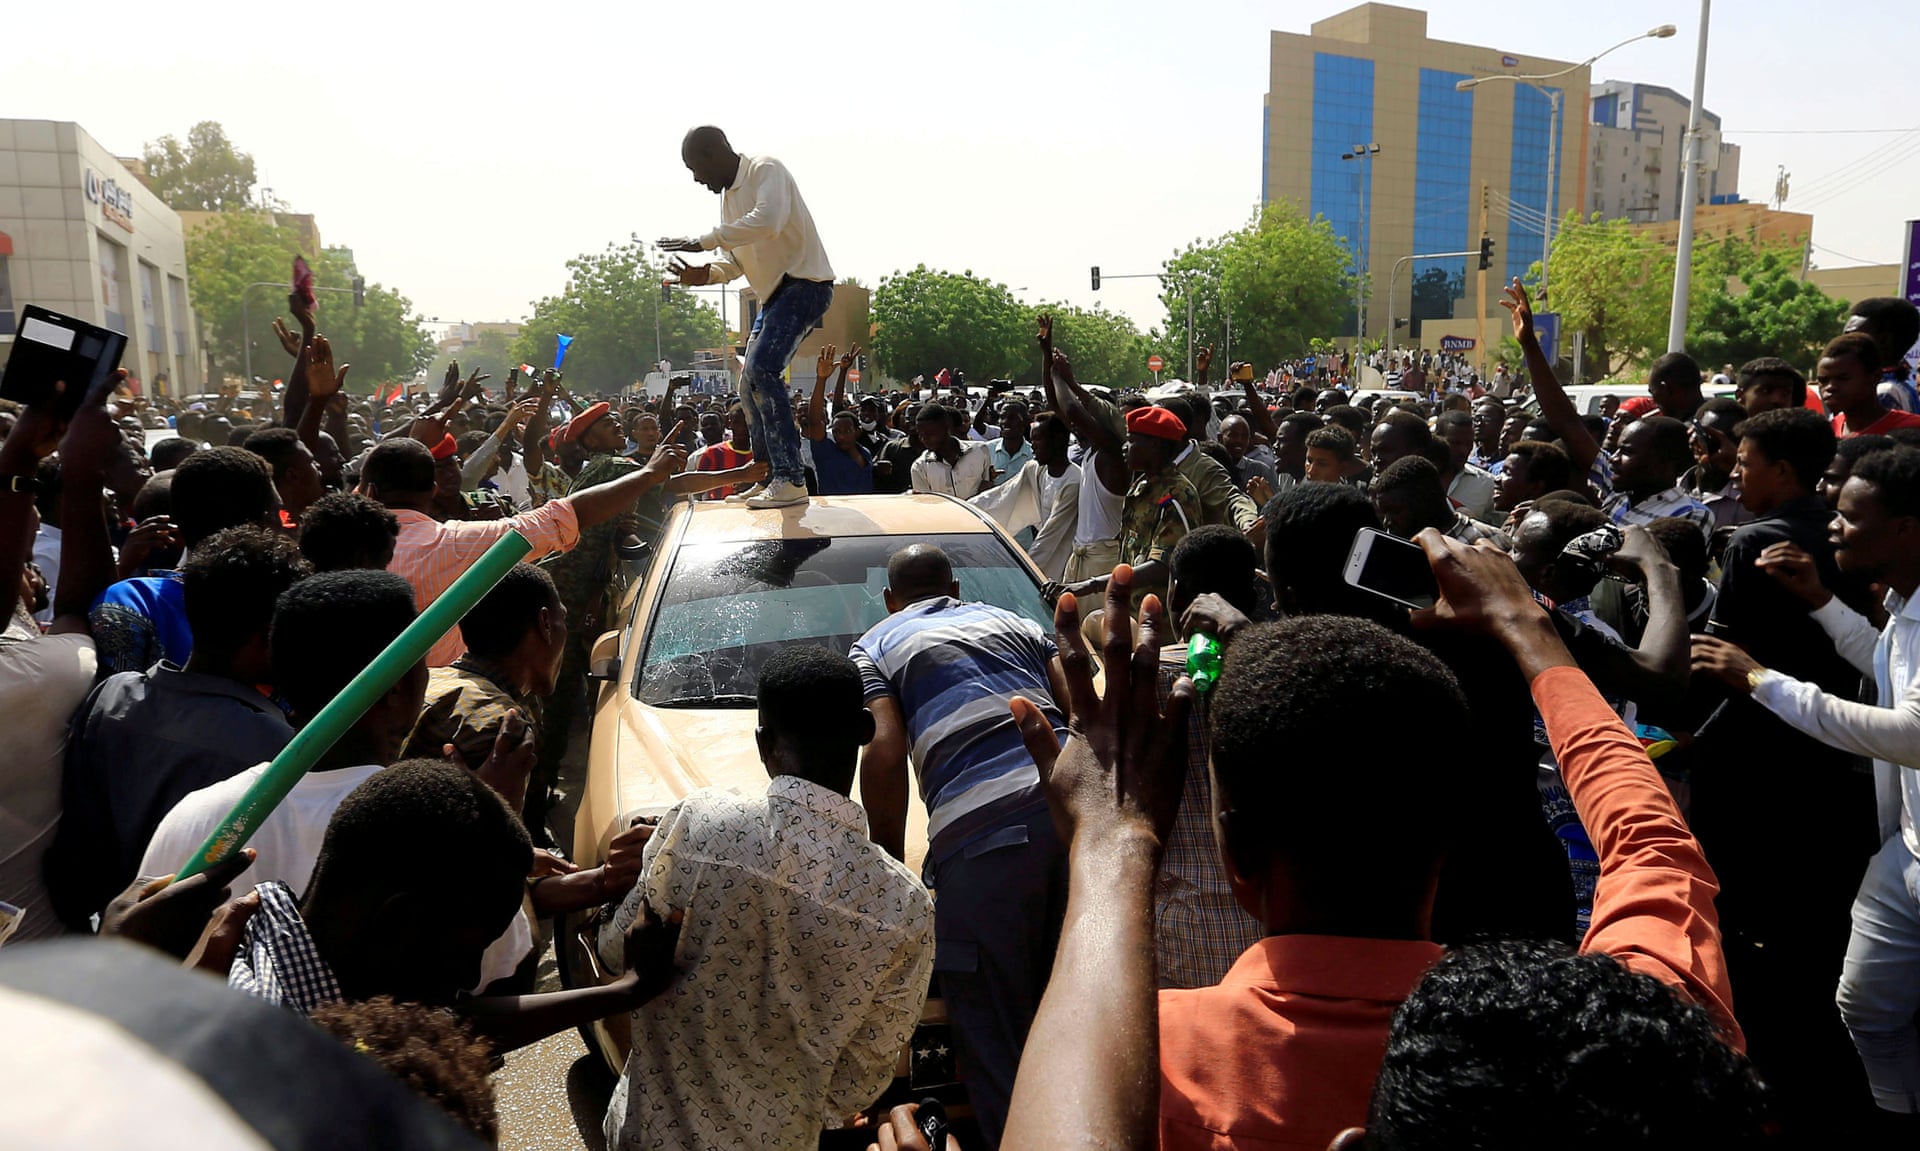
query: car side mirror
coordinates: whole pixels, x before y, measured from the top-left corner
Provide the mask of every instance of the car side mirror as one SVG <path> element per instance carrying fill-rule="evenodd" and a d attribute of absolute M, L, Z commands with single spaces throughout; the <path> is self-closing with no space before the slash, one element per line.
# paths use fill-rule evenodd
<path fill-rule="evenodd" d="M 590 680 L 604 682 L 613 682 L 619 679 L 621 667 L 621 661 L 618 655 L 595 661 L 591 664 L 587 673 Z"/>

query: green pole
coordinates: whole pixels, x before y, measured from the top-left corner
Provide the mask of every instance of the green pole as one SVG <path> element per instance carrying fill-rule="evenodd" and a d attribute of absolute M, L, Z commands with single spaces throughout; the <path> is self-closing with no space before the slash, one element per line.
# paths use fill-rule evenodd
<path fill-rule="evenodd" d="M 186 879 L 238 851 L 305 774 L 372 705 L 389 690 L 532 549 L 527 538 L 511 530 L 470 566 L 325 707 L 302 727 L 176 875 L 175 879 Z"/>

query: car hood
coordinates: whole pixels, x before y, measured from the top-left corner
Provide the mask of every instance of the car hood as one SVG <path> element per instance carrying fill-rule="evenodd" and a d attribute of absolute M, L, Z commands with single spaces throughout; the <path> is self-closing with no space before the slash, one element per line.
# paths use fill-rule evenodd
<path fill-rule="evenodd" d="M 770 779 L 759 758 L 755 737 L 758 715 L 756 708 L 657 708 L 626 697 L 602 712 L 594 734 L 593 759 L 595 766 L 576 835 L 576 847 L 584 847 L 583 832 L 602 844 L 613 820 L 623 814 L 658 815 L 695 790 L 711 786 L 743 794 L 763 794 Z M 927 820 L 925 809 L 917 794 L 910 794 L 906 840 L 907 862 L 917 873 L 926 854 Z M 857 777 L 852 795 L 858 802 L 860 791 Z"/>

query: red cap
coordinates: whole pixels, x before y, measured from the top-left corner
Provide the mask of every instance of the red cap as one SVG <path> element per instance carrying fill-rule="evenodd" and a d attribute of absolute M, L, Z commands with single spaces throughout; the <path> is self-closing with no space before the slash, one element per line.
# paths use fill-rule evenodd
<path fill-rule="evenodd" d="M 1180 444 L 1187 439 L 1187 429 L 1184 423 L 1168 409 L 1154 406 L 1145 406 L 1130 411 L 1125 418 L 1126 428 L 1129 433 L 1164 439 Z"/>
<path fill-rule="evenodd" d="M 574 442 L 584 435 L 589 427 L 609 413 L 610 405 L 603 401 L 594 404 L 578 414 L 555 432 L 558 443 L 562 444 Z"/>
<path fill-rule="evenodd" d="M 430 449 L 433 458 L 437 461 L 444 460 L 456 453 L 458 449 L 456 439 L 451 433 L 447 433 L 439 443 Z"/>
<path fill-rule="evenodd" d="M 1620 413 L 1638 418 L 1643 417 L 1653 412 L 1656 407 L 1655 401 L 1649 396 L 1637 396 L 1624 400 L 1621 404 L 1619 409 Z"/>

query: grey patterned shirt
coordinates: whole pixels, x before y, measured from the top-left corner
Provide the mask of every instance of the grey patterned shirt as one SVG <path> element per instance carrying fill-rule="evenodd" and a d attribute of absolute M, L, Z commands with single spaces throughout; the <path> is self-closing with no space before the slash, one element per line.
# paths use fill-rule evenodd
<path fill-rule="evenodd" d="M 290 888 L 280 881 L 269 881 L 256 886 L 262 905 L 247 925 L 229 976 L 229 986 L 304 1015 L 343 998 L 337 979 L 318 952 L 302 918 Z"/>
<path fill-rule="evenodd" d="M 848 798 L 794 776 L 778 776 L 756 797 L 709 789 L 692 793 L 668 812 L 646 847 L 640 882 L 602 934 L 603 959 L 638 915 L 641 897 L 661 916 L 684 914 L 676 960 L 684 972 L 671 989 L 632 1015 L 632 1051 L 608 1109 L 604 1128 L 610 1148 L 762 1148 L 813 1151 L 823 1128 L 836 1128 L 879 1097 L 918 1020 L 928 991 L 934 948 L 932 901 L 919 879 L 870 840 L 864 810 Z"/>

